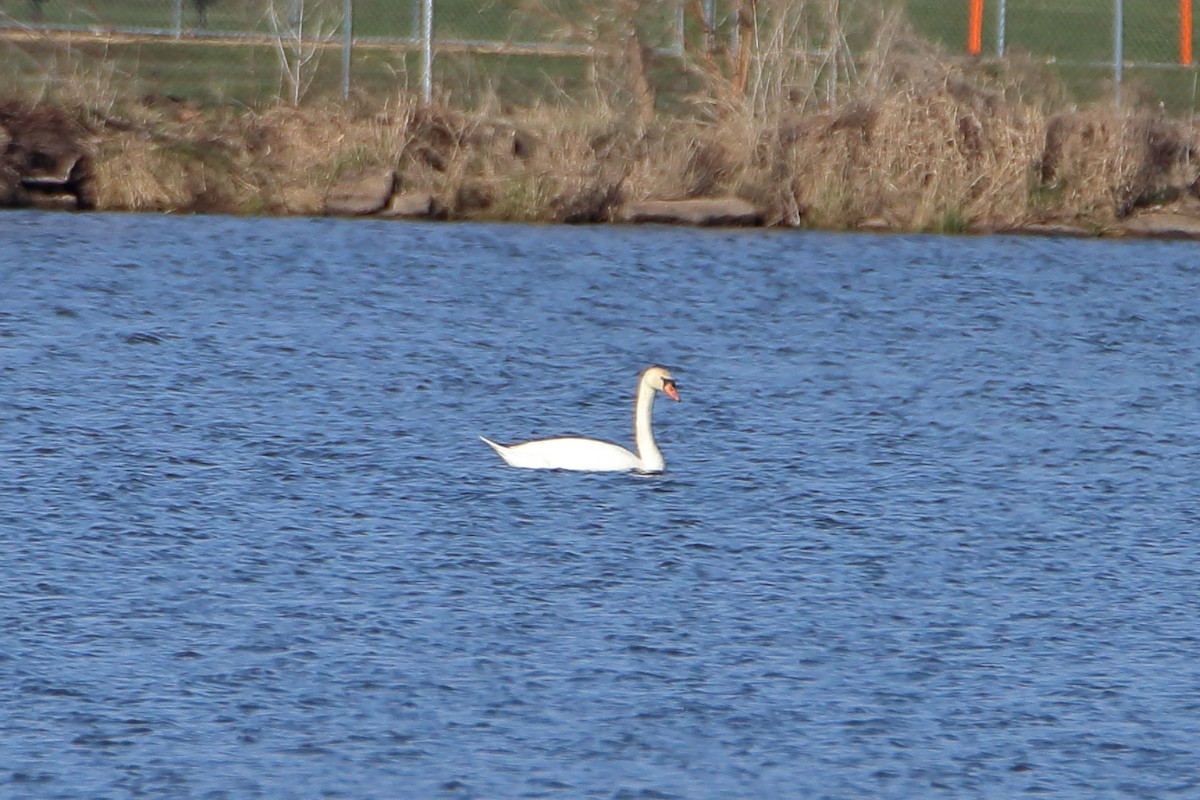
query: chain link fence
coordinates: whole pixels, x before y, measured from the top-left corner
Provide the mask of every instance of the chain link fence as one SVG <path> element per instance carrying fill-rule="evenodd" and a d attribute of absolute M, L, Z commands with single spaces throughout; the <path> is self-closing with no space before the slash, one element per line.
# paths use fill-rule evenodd
<path fill-rule="evenodd" d="M 135 83 L 139 91 L 249 103 L 414 91 L 467 103 L 489 94 L 510 105 L 578 95 L 595 82 L 594 58 L 606 47 L 620 56 L 621 38 L 629 33 L 617 20 L 623 15 L 637 31 L 638 43 L 656 56 L 654 78 L 668 90 L 688 82 L 680 60 L 689 41 L 720 36 L 726 47 L 737 50 L 740 31 L 757 31 L 737 24 L 739 13 L 761 20 L 778 8 L 766 0 L 695 0 L 660 2 L 649 0 L 611 0 L 591 5 L 573 0 L 110 0 L 102 4 L 81 0 L 0 0 L 0 79 L 8 83 L 64 83 L 84 77 Z M 1197 75 L 1191 56 L 1190 0 L 906 0 L 902 4 L 915 31 L 942 45 L 945 55 L 993 59 L 1023 59 L 1050 66 L 1080 100 L 1160 102 L 1178 112 L 1197 107 Z M 820 23 L 797 27 L 794 47 L 813 59 L 845 47 L 851 59 L 867 43 L 853 41 L 855 19 L 878 13 L 879 3 L 868 0 L 791 0 L 789 7 L 811 6 L 814 16 L 837 14 L 850 38 L 831 44 L 829 31 Z"/>
<path fill-rule="evenodd" d="M 1118 103 L 1131 96 L 1142 101 L 1163 102 L 1179 110 L 1196 108 L 1196 71 L 1193 53 L 1194 35 L 1191 0 L 975 0 L 954 0 L 959 9 L 948 14 L 946 0 L 908 0 L 912 18 L 919 31 L 962 52 L 971 52 L 973 11 L 977 27 L 974 34 L 978 57 L 986 59 L 1023 58 L 1052 67 L 1082 99 L 1102 99 L 1106 94 Z"/>
<path fill-rule="evenodd" d="M 0 0 L 0 80 L 12 84 L 49 84 L 103 80 L 112 83 L 135 83 L 142 92 L 258 103 L 281 97 L 295 101 L 313 95 L 371 94 L 419 89 L 433 93 L 432 52 L 463 54 L 557 57 L 552 32 L 538 29 L 536 18 L 507 3 L 475 3 L 464 0 L 439 0 L 437 6 L 423 0 L 265 0 L 112 0 L 103 4 L 74 0 Z M 447 60 L 442 69 L 449 87 L 461 83 L 466 65 Z"/>

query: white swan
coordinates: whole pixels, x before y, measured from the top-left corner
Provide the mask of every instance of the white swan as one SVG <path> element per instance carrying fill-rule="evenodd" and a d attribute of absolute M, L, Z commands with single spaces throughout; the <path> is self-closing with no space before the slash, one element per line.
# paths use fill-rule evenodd
<path fill-rule="evenodd" d="M 479 437 L 491 447 L 511 466 L 532 469 L 558 469 L 582 471 L 624 471 L 661 472 L 664 468 L 664 459 L 655 442 L 652 430 L 652 408 L 656 392 L 661 391 L 673 400 L 680 401 L 674 378 L 665 367 L 652 366 L 643 371 L 639 379 L 635 402 L 635 433 L 636 453 L 614 444 L 593 439 L 572 437 L 545 439 L 509 446 L 500 445 L 484 437 Z"/>

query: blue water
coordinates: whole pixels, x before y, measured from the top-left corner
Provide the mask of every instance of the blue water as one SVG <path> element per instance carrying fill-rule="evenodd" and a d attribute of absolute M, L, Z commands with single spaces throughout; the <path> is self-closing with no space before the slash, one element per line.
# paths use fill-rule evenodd
<path fill-rule="evenodd" d="M 0 796 L 7 798 L 825 798 L 1200 797 L 1200 265 L 1194 244 L 1010 238 L 963 238 L 96 215 L 0 214 Z M 628 444 L 635 375 L 654 361 L 674 369 L 684 401 L 656 406 L 656 431 L 668 465 L 661 477 L 507 469 L 477 435 L 508 441 L 576 432 Z"/>

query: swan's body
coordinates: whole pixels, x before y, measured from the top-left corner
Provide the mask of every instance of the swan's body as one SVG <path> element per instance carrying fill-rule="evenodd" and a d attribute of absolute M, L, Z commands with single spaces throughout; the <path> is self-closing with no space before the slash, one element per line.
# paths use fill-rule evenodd
<path fill-rule="evenodd" d="M 655 442 L 652 429 L 652 409 L 656 392 L 661 391 L 675 401 L 679 400 L 674 379 L 664 367 L 652 366 L 640 375 L 635 402 L 635 439 L 636 453 L 614 444 L 589 438 L 569 437 L 540 440 L 509 446 L 500 445 L 484 437 L 480 438 L 490 446 L 511 466 L 532 469 L 559 469 L 581 471 L 626 471 L 661 472 L 665 466 L 663 457 Z"/>

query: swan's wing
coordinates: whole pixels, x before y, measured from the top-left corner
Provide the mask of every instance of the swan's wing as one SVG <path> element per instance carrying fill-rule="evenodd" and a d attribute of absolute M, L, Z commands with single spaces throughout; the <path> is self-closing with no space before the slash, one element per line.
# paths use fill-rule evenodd
<path fill-rule="evenodd" d="M 640 459 L 629 450 L 613 444 L 593 439 L 570 437 L 534 441 L 505 447 L 483 438 L 510 466 L 533 469 L 559 469 L 581 471 L 626 471 L 640 469 L 641 465 Z"/>

